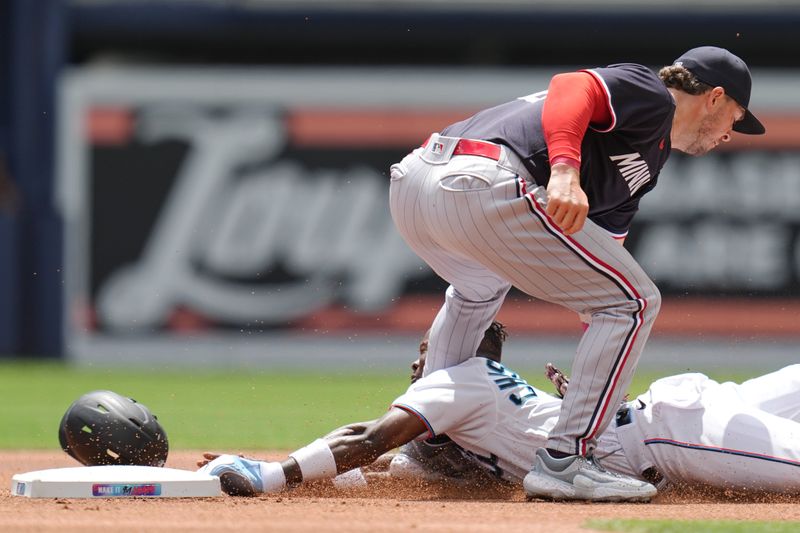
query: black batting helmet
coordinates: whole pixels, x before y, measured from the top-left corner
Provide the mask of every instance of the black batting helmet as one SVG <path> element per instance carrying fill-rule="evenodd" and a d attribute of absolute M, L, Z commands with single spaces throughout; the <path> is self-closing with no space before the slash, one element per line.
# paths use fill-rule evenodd
<path fill-rule="evenodd" d="M 166 432 L 148 408 L 132 399 L 107 390 L 100 390 L 87 393 L 72 403 L 62 418 L 59 429 L 59 439 L 62 449 L 75 459 L 87 466 L 104 465 L 137 465 L 162 467 L 165 463 L 168 453 L 168 442 Z"/>

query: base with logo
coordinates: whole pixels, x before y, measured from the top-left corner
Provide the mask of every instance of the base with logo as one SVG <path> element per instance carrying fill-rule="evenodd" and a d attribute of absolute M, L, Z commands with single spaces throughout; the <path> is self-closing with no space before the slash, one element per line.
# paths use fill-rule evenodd
<path fill-rule="evenodd" d="M 33 498 L 171 498 L 214 497 L 221 495 L 220 483 L 218 477 L 187 470 L 141 466 L 124 466 L 115 465 L 49 469 L 14 475 L 12 479 L 11 495 Z"/>

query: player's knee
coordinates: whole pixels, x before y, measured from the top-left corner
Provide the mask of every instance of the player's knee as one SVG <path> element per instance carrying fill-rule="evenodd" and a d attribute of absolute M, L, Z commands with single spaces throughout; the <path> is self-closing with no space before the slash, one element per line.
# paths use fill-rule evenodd
<path fill-rule="evenodd" d="M 640 315 L 643 320 L 647 322 L 655 320 L 661 306 L 661 294 L 656 285 L 648 280 L 647 284 L 640 284 L 635 287 L 637 297 L 633 298 L 628 294 L 624 295 L 620 295 L 620 299 L 613 305 L 604 307 L 605 311 L 613 310 L 614 314 L 626 316 L 633 314 Z"/>
<path fill-rule="evenodd" d="M 645 320 L 654 320 L 660 311 L 662 298 L 660 291 L 655 284 L 651 282 L 641 291 L 641 298 L 644 304 L 644 310 L 643 312 Z"/>

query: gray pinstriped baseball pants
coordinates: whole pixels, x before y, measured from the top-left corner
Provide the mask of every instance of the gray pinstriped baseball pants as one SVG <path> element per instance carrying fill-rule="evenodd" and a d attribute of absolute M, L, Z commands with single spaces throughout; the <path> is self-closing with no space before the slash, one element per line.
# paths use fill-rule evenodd
<path fill-rule="evenodd" d="M 592 316 L 592 322 L 579 343 L 572 367 L 572 376 L 557 425 L 550 434 L 547 447 L 568 453 L 586 455 L 594 449 L 597 437 L 610 423 L 628 386 L 660 306 L 660 292 L 629 253 L 601 228 L 589 220 L 579 233 L 566 237 L 544 214 L 544 190 L 535 186 L 517 156 L 504 147 L 499 161 L 472 155 L 451 156 L 456 139 L 434 136 L 426 147 L 414 151 L 391 168 L 390 207 L 396 226 L 410 247 L 441 277 L 449 283 L 444 304 L 433 322 L 425 374 L 460 363 L 473 355 L 512 285 L 532 296 Z"/>

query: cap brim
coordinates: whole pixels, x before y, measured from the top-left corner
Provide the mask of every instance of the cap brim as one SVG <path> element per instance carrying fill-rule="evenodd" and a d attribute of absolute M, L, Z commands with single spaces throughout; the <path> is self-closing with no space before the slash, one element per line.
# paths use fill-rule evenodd
<path fill-rule="evenodd" d="M 740 121 L 734 123 L 733 130 L 740 133 L 746 134 L 757 135 L 764 134 L 766 130 L 762 123 L 748 110 L 746 110 L 744 118 Z"/>

